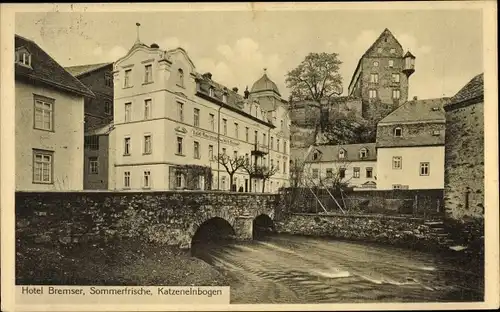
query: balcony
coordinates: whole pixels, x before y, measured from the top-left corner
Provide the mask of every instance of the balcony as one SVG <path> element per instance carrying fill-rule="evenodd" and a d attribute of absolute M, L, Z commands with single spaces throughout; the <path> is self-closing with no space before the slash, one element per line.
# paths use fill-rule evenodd
<path fill-rule="evenodd" d="M 267 146 L 257 143 L 255 143 L 254 146 L 253 150 L 251 152 L 252 155 L 262 156 L 268 154 L 269 150 Z"/>
<path fill-rule="evenodd" d="M 251 175 L 252 178 L 257 179 L 263 179 L 264 177 L 264 169 L 260 166 L 254 165 L 253 167 L 253 171 Z"/>

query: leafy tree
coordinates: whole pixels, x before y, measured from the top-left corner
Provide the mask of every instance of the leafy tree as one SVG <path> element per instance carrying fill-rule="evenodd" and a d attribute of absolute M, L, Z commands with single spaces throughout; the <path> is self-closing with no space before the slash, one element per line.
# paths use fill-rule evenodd
<path fill-rule="evenodd" d="M 346 114 L 339 112 L 330 112 L 330 116 L 329 121 L 325 123 L 322 129 L 320 138 L 323 144 L 345 144 L 368 143 L 376 142 L 376 121 L 368 120 L 356 116 L 353 114 Z"/>
<path fill-rule="evenodd" d="M 285 82 L 287 87 L 291 90 L 290 99 L 291 103 L 308 100 L 311 101 L 309 105 L 321 109 L 322 104 L 328 103 L 331 97 L 341 95 L 342 91 L 342 78 L 339 72 L 339 67 L 342 63 L 338 58 L 338 53 L 326 53 L 310 53 L 305 58 L 296 68 L 287 73 Z"/>
<path fill-rule="evenodd" d="M 213 160 L 217 162 L 225 168 L 230 178 L 230 185 L 232 191 L 233 189 L 233 185 L 234 175 L 240 168 L 244 168 L 245 164 L 246 164 L 246 160 L 244 156 L 235 156 L 231 157 L 224 153 L 222 154 L 215 155 Z"/>

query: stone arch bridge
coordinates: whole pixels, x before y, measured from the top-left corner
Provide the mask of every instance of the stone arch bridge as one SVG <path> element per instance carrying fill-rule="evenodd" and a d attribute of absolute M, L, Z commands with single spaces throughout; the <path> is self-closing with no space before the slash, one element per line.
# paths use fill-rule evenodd
<path fill-rule="evenodd" d="M 251 240 L 255 233 L 254 227 L 267 227 L 272 226 L 280 202 L 278 194 L 231 193 L 216 191 L 155 191 L 133 192 L 89 191 L 80 192 L 17 192 L 15 204 L 16 208 L 16 236 L 23 241 L 29 241 L 62 244 L 71 244 L 89 241 L 106 241 L 117 238 L 138 238 L 153 242 L 186 248 L 190 248 L 194 237 L 201 238 L 212 229 L 219 230 L 224 227 L 228 230 L 228 235 L 240 240 Z"/>

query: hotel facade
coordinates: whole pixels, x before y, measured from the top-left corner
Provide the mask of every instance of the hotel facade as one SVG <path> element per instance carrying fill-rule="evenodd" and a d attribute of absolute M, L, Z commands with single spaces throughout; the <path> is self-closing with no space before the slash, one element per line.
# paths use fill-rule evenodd
<path fill-rule="evenodd" d="M 114 129 L 110 134 L 110 165 L 109 188 L 117 190 L 138 190 L 213 189 L 252 192 L 275 192 L 281 187 L 288 185 L 289 169 L 290 122 L 288 112 L 276 86 L 265 73 L 253 86 L 250 91 L 245 90 L 244 95 L 238 94 L 237 88 L 228 89 L 214 81 L 210 73 L 199 74 L 185 50 L 181 48 L 165 51 L 155 44 L 148 46 L 137 40 L 128 53 L 114 64 Z M 266 180 L 259 172 L 250 173 L 242 167 L 233 174 L 233 185 L 230 185 L 230 175 L 222 164 L 217 161 L 217 155 L 224 155 L 233 160 L 243 156 L 251 164 L 275 169 L 275 173 Z"/>

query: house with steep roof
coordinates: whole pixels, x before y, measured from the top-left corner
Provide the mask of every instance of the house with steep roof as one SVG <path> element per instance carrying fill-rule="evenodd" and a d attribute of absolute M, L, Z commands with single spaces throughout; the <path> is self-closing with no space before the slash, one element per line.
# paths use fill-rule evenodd
<path fill-rule="evenodd" d="M 387 190 L 392 189 L 444 189 L 444 168 L 445 118 L 443 107 L 448 102 L 450 98 L 438 98 L 436 99 L 414 100 L 406 102 L 380 121 L 377 126 L 377 137 L 376 141 L 377 155 L 377 189 Z"/>
<path fill-rule="evenodd" d="M 344 183 L 353 188 L 376 188 L 376 174 L 377 152 L 375 143 L 366 143 L 364 144 L 326 145 L 317 145 L 310 148 L 305 159 L 304 171 L 305 179 L 309 186 L 319 186 L 324 187 L 339 182 Z"/>
<path fill-rule="evenodd" d="M 84 180 L 84 189 L 108 189 L 108 169 L 114 162 L 109 159 L 109 133 L 112 126 L 113 116 L 113 63 L 100 63 L 67 67 L 65 69 L 87 86 L 95 94 L 95 98 L 85 100 L 84 106 L 85 126 L 84 151 L 84 164 L 83 168 Z"/>
<path fill-rule="evenodd" d="M 113 63 L 100 63 L 98 64 L 91 64 L 66 67 L 65 69 L 77 78 L 91 90 L 95 94 L 95 98 L 91 99 L 86 99 L 85 104 L 85 130 L 94 129 L 108 124 L 112 122 L 113 118 Z"/>
<path fill-rule="evenodd" d="M 467 217 L 480 218 L 484 217 L 484 200 L 485 196 L 484 173 L 484 89 L 483 74 L 479 74 L 469 81 L 444 107 L 446 118 L 445 165 L 444 205 L 446 214 L 452 218 L 460 219 Z"/>
<path fill-rule="evenodd" d="M 415 72 L 415 56 L 408 51 L 404 53 L 403 47 L 389 29 L 386 28 L 375 41 L 366 51 L 359 60 L 348 87 L 348 95 L 362 99 L 362 116 L 367 119 L 372 119 L 379 120 L 399 106 L 407 101 L 408 97 L 408 93 L 409 77 Z"/>
<path fill-rule="evenodd" d="M 83 173 L 81 169 L 83 165 L 84 131 L 84 102 L 86 98 L 95 98 L 94 93 L 84 84 L 67 71 L 35 42 L 15 34 L 15 124 L 16 156 L 16 191 L 83 190 Z"/>
<path fill-rule="evenodd" d="M 286 103 L 282 100 L 278 89 L 266 73 L 252 86 L 251 91 L 245 90 L 242 96 L 236 88 L 229 88 L 217 82 L 211 73 L 200 74 L 185 50 L 180 48 L 162 50 L 157 44 L 146 45 L 138 39 L 125 56 L 114 62 L 114 129 L 110 135 L 111 145 L 110 154 L 115 154 L 115 164 L 110 172 L 110 189 L 151 189 L 158 190 L 181 189 L 201 189 L 238 190 L 249 192 L 275 192 L 281 187 L 287 185 L 289 176 L 289 127 L 288 115 L 284 109 Z M 276 168 L 276 173 L 267 180 L 260 171 L 250 174 L 241 168 L 235 172 L 231 186 L 229 174 L 222 164 L 215 160 L 218 155 L 226 155 L 232 159 L 242 155 L 252 164 Z"/>

